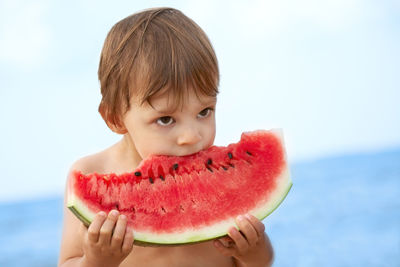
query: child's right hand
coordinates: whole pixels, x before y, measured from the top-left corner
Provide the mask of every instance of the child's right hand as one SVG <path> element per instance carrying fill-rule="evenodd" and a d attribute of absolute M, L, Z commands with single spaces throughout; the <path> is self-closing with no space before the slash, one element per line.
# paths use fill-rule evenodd
<path fill-rule="evenodd" d="M 113 210 L 107 215 L 105 212 L 98 212 L 87 230 L 84 240 L 83 248 L 84 252 L 84 260 L 88 266 L 105 266 L 109 267 L 118 266 L 129 254 L 132 250 L 134 238 L 133 235 L 133 231 L 127 228 L 127 220 L 125 215 L 119 215 L 119 211 Z"/>

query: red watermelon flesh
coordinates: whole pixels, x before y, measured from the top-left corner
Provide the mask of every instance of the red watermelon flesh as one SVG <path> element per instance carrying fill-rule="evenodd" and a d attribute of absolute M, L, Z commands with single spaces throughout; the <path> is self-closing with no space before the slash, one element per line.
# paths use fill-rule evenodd
<path fill-rule="evenodd" d="M 93 219 L 95 214 L 102 210 L 108 212 L 113 209 L 117 209 L 128 217 L 128 225 L 134 232 L 136 243 L 176 244 L 203 241 L 225 235 L 230 226 L 236 226 L 235 219 L 240 214 L 250 213 L 261 220 L 278 207 L 292 187 L 281 130 L 269 131 L 261 130 L 242 134 L 240 142 L 224 147 L 213 146 L 195 154 L 181 157 L 171 156 L 152 156 L 146 159 L 132 172 L 119 175 L 94 173 L 86 175 L 77 170 L 69 183 L 68 206 L 87 226 Z"/>

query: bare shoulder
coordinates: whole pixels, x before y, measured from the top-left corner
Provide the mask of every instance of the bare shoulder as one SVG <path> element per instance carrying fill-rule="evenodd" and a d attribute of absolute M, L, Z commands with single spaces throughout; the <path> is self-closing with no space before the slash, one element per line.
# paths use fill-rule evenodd
<path fill-rule="evenodd" d="M 69 173 L 70 175 L 72 171 L 78 170 L 84 174 L 93 173 L 104 173 L 117 172 L 115 173 L 123 172 L 124 168 L 123 163 L 123 157 L 121 157 L 120 145 L 119 142 L 99 152 L 89 155 L 80 158 L 73 163 L 70 168 Z"/>
<path fill-rule="evenodd" d="M 71 165 L 70 170 L 69 172 L 77 170 L 80 171 L 85 174 L 89 173 L 93 173 L 95 172 L 99 173 L 103 172 L 104 166 L 106 165 L 107 161 L 107 157 L 109 153 L 108 149 L 105 150 L 94 154 L 93 154 L 85 156 L 77 160 Z"/>

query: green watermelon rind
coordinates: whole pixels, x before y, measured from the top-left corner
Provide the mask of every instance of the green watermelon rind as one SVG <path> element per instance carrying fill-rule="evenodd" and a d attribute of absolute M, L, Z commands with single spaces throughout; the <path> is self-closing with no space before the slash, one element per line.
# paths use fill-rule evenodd
<path fill-rule="evenodd" d="M 201 228 L 196 231 L 187 231 L 186 233 L 158 234 L 140 232 L 133 230 L 135 240 L 135 244 L 143 246 L 158 246 L 179 245 L 203 242 L 218 238 L 226 235 L 229 227 L 233 226 L 239 229 L 233 217 L 222 222 Z M 286 197 L 292 187 L 292 183 L 287 166 L 277 180 L 278 182 L 278 190 L 274 190 L 274 196 L 270 196 L 268 201 L 249 211 L 249 213 L 261 220 L 262 220 L 272 213 L 282 202 Z M 76 196 L 70 190 L 68 196 L 67 206 L 87 227 L 93 221 L 95 214 L 87 208 L 85 204 Z"/>

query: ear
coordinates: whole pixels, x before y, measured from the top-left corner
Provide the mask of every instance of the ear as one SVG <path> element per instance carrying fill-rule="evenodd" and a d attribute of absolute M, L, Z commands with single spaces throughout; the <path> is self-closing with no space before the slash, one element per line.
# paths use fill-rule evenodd
<path fill-rule="evenodd" d="M 122 134 L 122 135 L 127 133 L 127 128 L 126 130 L 125 126 L 121 125 L 116 125 L 109 122 L 105 120 L 106 123 L 109 128 L 114 132 L 118 134 Z"/>
<path fill-rule="evenodd" d="M 123 134 L 127 133 L 127 130 L 123 124 L 124 123 L 114 123 L 109 120 L 109 119 L 106 115 L 107 112 L 105 112 L 104 107 L 105 106 L 100 106 L 99 108 L 99 112 L 109 128 L 114 132 L 118 134 Z M 120 118 L 119 121 L 120 122 L 121 122 Z"/>

